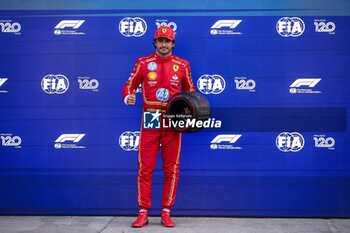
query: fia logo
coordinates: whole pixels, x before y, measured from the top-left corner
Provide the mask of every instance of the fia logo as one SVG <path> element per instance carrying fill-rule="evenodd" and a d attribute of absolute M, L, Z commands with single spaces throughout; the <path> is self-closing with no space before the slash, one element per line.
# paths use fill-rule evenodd
<path fill-rule="evenodd" d="M 121 134 L 119 138 L 119 145 L 123 150 L 128 151 L 138 151 L 139 142 L 140 132 L 138 131 L 130 132 L 132 131 L 126 131 Z"/>
<path fill-rule="evenodd" d="M 284 132 L 280 134 L 279 134 L 276 139 L 276 144 L 277 148 L 283 152 L 297 152 L 301 150 L 304 146 L 305 142 L 303 137 L 300 133 L 294 132 L 290 133 L 288 132 Z"/>
<path fill-rule="evenodd" d="M 158 110 L 157 112 L 144 112 L 143 114 L 143 118 L 144 122 L 143 127 L 146 129 L 151 129 L 160 128 L 160 118 L 161 114 Z"/>
<path fill-rule="evenodd" d="M 48 94 L 62 94 L 66 92 L 68 90 L 69 86 L 69 82 L 68 78 L 61 74 L 54 75 L 52 74 L 48 74 L 42 79 L 41 84 L 42 90 Z"/>
<path fill-rule="evenodd" d="M 279 34 L 284 37 L 297 37 L 303 34 L 304 30 L 305 30 L 305 26 L 304 21 L 297 17 L 284 17 L 280 19 L 279 19 L 276 25 L 276 29 Z"/>
<path fill-rule="evenodd" d="M 119 24 L 119 30 L 122 35 L 126 37 L 139 37 L 144 35 L 147 30 L 147 26 L 146 21 L 139 17 L 132 18 L 130 17 L 126 17 L 121 20 Z"/>
<path fill-rule="evenodd" d="M 219 94 L 224 91 L 226 84 L 226 83 L 223 77 L 219 75 L 215 74 L 213 75 L 205 74 L 200 77 L 197 82 L 197 86 L 201 93 L 206 94 Z"/>

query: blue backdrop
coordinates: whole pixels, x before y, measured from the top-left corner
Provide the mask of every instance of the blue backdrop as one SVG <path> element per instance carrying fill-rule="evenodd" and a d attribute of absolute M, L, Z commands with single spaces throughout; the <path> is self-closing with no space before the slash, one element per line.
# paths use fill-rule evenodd
<path fill-rule="evenodd" d="M 153 53 L 152 38 L 158 25 L 169 25 L 176 30 L 175 54 L 190 61 L 194 83 L 198 91 L 207 97 L 213 109 L 213 116 L 223 121 L 223 128 L 184 135 L 183 140 L 179 189 L 173 214 L 186 215 L 303 216 L 350 216 L 350 171 L 348 118 L 350 98 L 348 93 L 350 68 L 348 3 L 339 0 L 336 9 L 329 0 L 313 6 L 298 2 L 291 5 L 268 1 L 263 4 L 258 0 L 253 4 L 225 3 L 194 5 L 180 1 L 176 9 L 162 8 L 154 2 L 154 9 L 138 1 L 138 5 L 124 4 L 117 6 L 105 0 L 105 9 L 77 1 L 78 6 L 65 4 L 31 5 L 13 4 L 1 5 L 0 18 L 1 31 L 0 36 L 0 214 L 135 214 L 137 209 L 136 195 L 137 149 L 138 132 L 141 118 L 141 95 L 135 108 L 124 105 L 121 95 L 121 89 L 129 76 L 137 57 Z M 163 177 L 160 158 L 154 175 L 153 202 L 152 213 L 160 213 Z"/>

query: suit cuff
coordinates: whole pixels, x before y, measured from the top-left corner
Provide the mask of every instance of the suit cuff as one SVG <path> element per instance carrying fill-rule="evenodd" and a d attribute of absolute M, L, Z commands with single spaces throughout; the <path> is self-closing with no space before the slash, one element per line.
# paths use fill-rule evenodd
<path fill-rule="evenodd" d="M 127 95 L 126 97 L 125 95 L 124 102 L 127 106 L 128 105 L 127 100 L 128 102 L 129 95 Z"/>

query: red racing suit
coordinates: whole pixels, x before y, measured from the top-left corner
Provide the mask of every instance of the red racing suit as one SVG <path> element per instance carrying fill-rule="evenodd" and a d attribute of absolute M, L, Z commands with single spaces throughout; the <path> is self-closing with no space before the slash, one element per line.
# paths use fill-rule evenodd
<path fill-rule="evenodd" d="M 189 62 L 174 55 L 164 58 L 161 57 L 155 53 L 153 55 L 138 58 L 130 76 L 123 89 L 123 94 L 124 102 L 126 103 L 128 95 L 135 93 L 140 83 L 142 86 L 143 112 L 153 112 L 158 110 L 164 113 L 167 107 L 168 102 L 174 94 L 181 93 L 181 87 L 186 92 L 194 92 L 195 90 L 192 80 Z M 149 209 L 151 205 L 152 176 L 155 166 L 159 148 L 162 147 L 161 155 L 163 160 L 162 168 L 165 174 L 162 201 L 163 208 L 171 208 L 174 204 L 179 176 L 179 171 L 181 147 L 181 134 L 172 130 L 162 128 L 152 129 L 144 128 L 144 124 L 142 123 L 140 135 L 138 159 L 137 198 L 140 209 Z"/>

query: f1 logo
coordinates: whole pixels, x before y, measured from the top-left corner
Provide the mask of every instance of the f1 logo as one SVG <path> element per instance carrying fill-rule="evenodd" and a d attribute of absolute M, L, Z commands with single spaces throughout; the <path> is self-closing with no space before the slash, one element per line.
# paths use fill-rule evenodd
<path fill-rule="evenodd" d="M 236 142 L 242 135 L 228 134 L 219 134 L 221 135 L 217 135 L 211 142 L 212 143 L 218 143 L 225 142 L 232 143 L 232 144 Z"/>
<path fill-rule="evenodd" d="M 86 20 L 63 20 L 55 26 L 55 29 L 63 29 L 67 27 L 72 27 L 70 28 L 76 29 L 80 27 L 85 21 Z"/>
<path fill-rule="evenodd" d="M 0 87 L 9 79 L 7 78 L 0 78 Z"/>
<path fill-rule="evenodd" d="M 218 20 L 215 24 L 210 27 L 213 29 L 219 29 L 225 27 L 227 27 L 233 29 L 237 27 L 241 22 L 243 20 Z"/>
<path fill-rule="evenodd" d="M 86 135 L 84 134 L 63 134 L 60 136 L 54 141 L 57 143 L 63 143 L 67 141 L 78 142 Z"/>
<path fill-rule="evenodd" d="M 302 79 L 298 79 L 291 84 L 290 87 L 294 87 L 307 86 L 311 88 L 311 87 L 315 87 L 317 84 L 321 79 L 319 78 L 314 79 L 310 78 L 300 78 Z"/>

